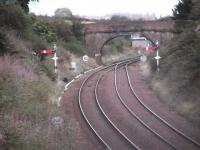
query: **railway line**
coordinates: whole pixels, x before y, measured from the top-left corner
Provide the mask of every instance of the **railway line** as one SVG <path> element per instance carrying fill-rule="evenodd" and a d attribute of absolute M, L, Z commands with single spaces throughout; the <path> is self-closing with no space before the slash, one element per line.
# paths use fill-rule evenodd
<path fill-rule="evenodd" d="M 162 118 L 147 106 L 139 97 L 135 91 L 131 82 L 130 77 L 128 70 L 128 64 L 126 64 L 124 73 L 126 74 L 127 79 L 126 84 L 128 81 L 127 88 L 131 89 L 132 90 L 128 92 L 133 94 L 133 98 L 131 99 L 131 95 L 127 97 L 132 100 L 134 100 L 140 104 L 141 106 L 134 102 L 134 104 L 130 104 L 134 101 L 129 102 L 123 98 L 122 97 L 118 89 L 117 80 L 117 67 L 116 65 L 115 72 L 115 84 L 116 92 L 121 102 L 127 110 L 133 117 L 138 118 L 136 119 L 149 130 L 153 133 L 164 142 L 174 149 L 199 149 L 199 143 L 179 130 L 175 127 Z M 137 104 L 137 107 L 141 107 L 142 106 L 143 107 L 139 109 L 132 106 Z M 144 111 L 148 111 L 145 114 Z"/>
<path fill-rule="evenodd" d="M 195 140 L 182 132 L 163 119 L 149 108 L 145 104 L 139 97 L 135 91 L 128 69 L 129 65 L 133 64 L 139 60 L 139 56 L 135 58 L 121 61 L 106 67 L 97 70 L 86 77 L 82 83 L 78 95 L 78 103 L 81 114 L 90 130 L 96 138 L 103 149 L 134 149 L 138 150 L 143 149 L 174 149 L 178 150 L 187 149 L 199 149 L 199 143 Z M 113 84 L 112 88 L 108 89 L 106 88 L 106 84 Z M 106 92 L 112 93 L 111 96 L 106 97 L 104 96 Z M 122 92 L 122 87 L 125 88 L 126 92 Z M 119 79 L 117 74 L 123 74 Z"/>
<path fill-rule="evenodd" d="M 78 98 L 79 106 L 79 107 L 84 118 L 90 128 L 94 134 L 99 140 L 105 149 L 121 149 L 125 148 L 128 149 L 132 149 L 134 148 L 130 145 L 134 144 L 124 139 L 123 135 L 119 134 L 119 135 L 117 134 L 121 132 L 114 126 L 113 127 L 113 123 L 108 120 L 104 120 L 106 119 L 104 118 L 108 119 L 107 118 L 105 115 L 103 116 L 99 114 L 99 110 L 102 110 L 98 108 L 97 109 L 91 112 L 88 112 L 88 107 L 91 108 L 95 108 L 97 107 L 96 103 L 97 104 L 94 97 L 95 89 L 93 86 L 90 93 L 94 93 L 92 94 L 93 95 L 87 95 L 86 101 L 83 102 L 82 99 L 83 99 L 82 94 L 84 91 L 84 87 L 88 86 L 87 83 L 89 79 L 91 80 L 96 74 L 102 72 L 106 72 L 110 71 L 114 69 L 113 66 L 116 64 L 114 64 L 107 67 L 101 69 L 93 73 L 86 78 L 83 82 L 79 90 Z M 101 122 L 103 120 L 104 121 L 103 126 L 100 127 L 104 129 L 104 131 L 99 130 L 95 129 L 103 123 L 97 121 L 97 117 Z M 127 62 L 131 60 L 126 60 L 118 63 L 122 64 Z M 90 120 L 88 116 L 90 116 L 93 115 L 94 120 L 93 121 L 90 117 Z M 108 134 L 113 135 L 111 139 L 107 134 Z M 106 135 L 104 134 L 102 133 L 106 133 Z M 135 59 L 138 60 L 138 58 Z M 90 97 L 90 96 L 91 96 L 91 100 Z M 90 101 L 88 102 L 89 99 Z M 85 103 L 85 107 L 84 105 Z M 96 110 L 96 114 L 95 112 Z"/>
<path fill-rule="evenodd" d="M 130 88 L 133 95 L 136 99 L 146 110 L 147 111 L 152 114 L 155 118 L 161 122 L 166 126 L 172 130 L 178 135 L 182 137 L 182 138 L 186 140 L 185 142 L 187 143 L 188 142 L 194 146 L 199 149 L 200 147 L 200 142 L 197 141 L 181 131 L 171 124 L 164 119 L 160 116 L 157 114 L 142 101 L 139 96 L 134 89 L 134 87 L 132 83 L 131 82 L 129 73 L 128 68 L 128 64 L 129 66 L 128 62 L 125 66 L 126 74 L 128 82 L 128 84 Z"/>

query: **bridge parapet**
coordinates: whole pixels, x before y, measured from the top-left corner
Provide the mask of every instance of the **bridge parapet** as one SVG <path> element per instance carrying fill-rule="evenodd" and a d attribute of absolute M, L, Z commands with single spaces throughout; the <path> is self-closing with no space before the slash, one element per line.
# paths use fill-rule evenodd
<path fill-rule="evenodd" d="M 147 31 L 164 32 L 170 32 L 173 27 L 174 23 L 174 21 L 172 20 L 168 21 L 141 21 L 123 22 L 111 22 L 105 23 L 89 24 L 85 25 L 84 28 L 85 34 L 106 33 L 116 32 L 120 32 L 141 31 Z"/>

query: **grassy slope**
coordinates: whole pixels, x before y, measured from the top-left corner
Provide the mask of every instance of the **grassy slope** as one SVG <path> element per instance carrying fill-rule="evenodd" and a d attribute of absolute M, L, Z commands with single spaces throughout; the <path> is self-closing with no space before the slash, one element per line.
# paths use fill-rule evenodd
<path fill-rule="evenodd" d="M 200 126 L 200 106 L 199 108 L 200 102 L 200 92 L 199 94 L 200 85 L 200 35 L 192 30 L 179 34 L 174 38 L 177 40 L 173 40 L 168 47 L 161 49 L 161 68 L 159 73 L 156 73 L 155 62 L 151 62 L 148 66 L 143 68 L 147 69 L 148 68 L 150 72 L 146 71 L 149 76 L 149 80 L 151 81 L 152 88 L 157 92 L 162 101 L 168 104 L 181 114 L 193 122 L 195 126 Z"/>
<path fill-rule="evenodd" d="M 0 136 L 3 135 L 6 142 L 2 144 L 0 139 L 0 150 L 36 150 L 75 149 L 74 135 L 76 130 L 76 125 L 77 123 L 71 120 L 62 108 L 57 108 L 57 100 L 64 90 L 64 83 L 59 80 L 55 80 L 58 76 L 60 80 L 64 77 L 69 79 L 74 77 L 77 74 L 96 65 L 93 59 L 88 62 L 86 67 L 80 58 L 80 55 L 85 51 L 80 39 L 79 41 L 73 33 L 72 28 L 61 20 L 58 25 L 54 19 L 52 22 L 42 22 L 35 17 L 24 14 L 20 7 L 16 6 L 0 6 Z M 48 41 L 53 39 L 48 37 L 53 34 L 59 39 L 58 45 L 58 57 L 60 58 L 58 63 L 59 71 L 59 76 L 54 74 L 53 61 L 49 58 L 41 62 L 39 57 L 32 54 L 33 50 L 37 51 L 41 49 L 51 49 L 53 44 Z M 57 128 L 51 121 L 54 116 L 61 116 L 64 120 L 65 124 L 62 124 L 62 128 Z M 69 71 L 69 61 L 76 61 L 79 69 L 77 72 L 73 72 Z M 62 35 L 61 34 L 64 29 L 67 29 L 67 33 Z M 33 25 L 37 22 L 36 27 L 34 31 Z M 51 20 L 53 18 L 46 18 Z"/>

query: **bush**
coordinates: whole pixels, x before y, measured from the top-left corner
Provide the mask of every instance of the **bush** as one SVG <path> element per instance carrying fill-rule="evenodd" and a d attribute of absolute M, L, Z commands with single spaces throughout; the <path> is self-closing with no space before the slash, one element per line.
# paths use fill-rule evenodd
<path fill-rule="evenodd" d="M 196 28 L 196 23 L 194 21 L 184 20 L 176 20 L 175 23 L 174 28 L 173 26 L 172 32 L 176 34 L 179 34 L 183 32 L 187 32 L 193 30 L 194 30 L 195 26 Z"/>
<path fill-rule="evenodd" d="M 1 26 L 8 28 L 13 29 L 17 31 L 18 31 L 19 35 L 20 35 L 27 29 L 30 22 L 28 18 L 23 11 L 20 6 L 14 5 L 0 5 L 0 26 L 3 27 Z"/>
<path fill-rule="evenodd" d="M 118 53 L 116 52 L 122 53 L 124 51 L 125 47 L 129 47 L 131 46 L 130 43 L 132 43 L 125 38 L 123 37 L 119 37 L 117 38 L 112 40 L 107 43 L 103 49 L 103 55 L 110 54 L 112 55 L 112 53 Z"/>
<path fill-rule="evenodd" d="M 32 51 L 38 52 L 39 50 L 48 49 L 49 45 L 47 41 L 43 39 L 34 33 L 32 32 L 34 31 L 29 31 L 31 32 L 28 32 L 26 36 L 27 36 L 27 40 L 30 41 L 31 41 L 32 49 Z"/>
<path fill-rule="evenodd" d="M 84 47 L 83 43 L 75 38 L 72 38 L 70 41 L 65 43 L 64 46 L 66 49 L 67 50 L 75 54 L 82 55 L 84 54 L 85 47 Z"/>
<path fill-rule="evenodd" d="M 73 135 L 75 127 L 74 124 L 69 124 L 70 119 L 67 119 L 60 130 L 56 132 L 55 128 L 51 123 L 51 118 L 58 114 L 59 108 L 51 104 L 57 100 L 58 95 L 60 96 L 62 86 L 55 83 L 58 83 L 51 80 L 56 78 L 54 73 L 53 62 L 38 61 L 36 57 L 31 54 L 31 49 L 36 51 L 49 48 L 49 42 L 54 41 L 49 36 L 51 32 L 56 33 L 56 30 L 50 24 L 42 23 L 40 22 L 37 27 L 41 26 L 50 31 L 50 32 L 42 34 L 35 34 L 32 29 L 29 21 L 23 13 L 23 11 L 16 6 L 1 6 L 0 11 L 0 34 L 0 54 L 5 55 L 4 57 L 0 57 L 0 115 L 1 113 L 0 122 L 0 127 L 3 131 L 3 133 L 6 137 L 6 145 L 0 145 L 0 149 L 19 150 L 35 150 L 40 149 L 44 150 L 59 149 L 74 149 L 74 143 Z M 81 53 L 84 48 L 82 43 L 72 36 L 70 35 L 70 39 L 65 48 L 68 49 L 68 47 L 73 48 L 70 50 Z M 2 13 L 9 15 L 14 15 L 7 18 L 5 16 L 1 17 Z M 22 18 L 18 17 L 17 11 L 21 12 Z M 65 29 L 61 28 L 60 33 Z M 16 55 L 15 51 L 21 55 Z M 66 32 L 71 32 L 71 28 L 70 30 Z M 20 38 L 22 34 L 23 38 Z M 60 141 L 57 141 L 58 137 Z"/>
<path fill-rule="evenodd" d="M 0 80 L 0 106 L 4 108 L 5 109 L 9 109 L 13 107 L 14 106 L 18 106 L 20 103 L 22 99 L 22 94 L 20 93 L 24 93 L 20 90 L 19 84 L 23 84 L 23 80 L 32 80 L 36 78 L 36 76 L 31 69 L 20 64 L 20 62 L 15 59 L 16 58 L 5 56 L 7 57 L 1 58 L 0 59 L 0 75 L 1 73 Z"/>
<path fill-rule="evenodd" d="M 39 74 L 43 74 L 50 78 L 51 80 L 55 80 L 56 78 L 56 74 L 54 72 L 54 65 L 53 60 L 50 60 L 50 63 L 48 60 L 44 61 L 46 60 L 42 61 L 39 62 L 37 67 L 36 68 L 36 72 Z M 49 59 L 51 59 L 50 57 Z"/>
<path fill-rule="evenodd" d="M 1 70 L 0 88 L 0 107 L 5 109 L 9 109 L 13 107 L 12 106 L 17 104 L 19 102 L 20 98 L 17 91 L 18 91 L 17 86 L 16 84 L 12 84 L 15 82 L 13 78 L 12 77 L 12 71 L 9 69 L 3 69 L 5 70 Z"/>
<path fill-rule="evenodd" d="M 25 146 L 25 143 L 22 142 L 24 141 L 20 138 L 22 138 L 19 132 L 14 129 L 11 129 L 10 127 L 10 129 L 6 131 L 7 142 L 5 146 L 5 149 L 9 149 L 12 150 L 17 149 L 21 149 L 23 150 Z"/>
<path fill-rule="evenodd" d="M 64 22 L 63 20 L 57 19 L 51 24 L 54 26 L 57 33 L 59 37 L 60 38 L 66 41 L 70 41 L 70 40 L 73 35 L 71 24 L 70 26 L 69 24 Z"/>
<path fill-rule="evenodd" d="M 6 35 L 5 31 L 2 30 L 5 30 L 0 28 L 0 55 L 3 55 L 10 52 L 11 51 L 11 47 L 12 47 L 10 43 L 9 44 L 8 39 Z"/>
<path fill-rule="evenodd" d="M 37 51 L 41 49 L 46 49 L 48 46 L 47 42 L 41 38 L 33 32 L 31 24 L 31 20 L 28 15 L 24 14 L 24 13 L 20 6 L 10 5 L 0 5 L 0 27 L 1 25 L 0 32 L 0 55 L 8 54 L 13 55 L 15 55 L 19 53 L 24 54 L 31 53 L 31 50 Z M 52 34 L 48 34 L 47 40 L 50 41 L 54 40 L 54 36 L 52 36 L 53 32 Z"/>
<path fill-rule="evenodd" d="M 164 64 L 163 71 L 166 73 L 173 69 L 173 68 L 177 68 L 177 73 L 175 73 L 173 77 L 175 80 L 175 78 L 180 80 L 185 81 L 187 80 L 189 83 L 197 77 L 200 72 L 200 53 L 199 49 L 200 45 L 200 36 L 196 33 L 193 31 L 189 32 L 180 34 L 179 40 L 173 43 L 167 52 L 165 52 L 166 56 L 164 54 L 163 62 Z"/>
<path fill-rule="evenodd" d="M 200 120 L 197 116 L 200 114 L 199 103 L 200 105 L 199 97 L 199 93 L 200 81 L 199 77 L 200 73 L 200 35 L 191 29 L 189 28 L 184 32 L 183 32 L 178 35 L 176 35 L 175 39 L 167 48 L 161 49 L 161 58 L 162 56 L 160 67 L 160 72 L 156 73 L 155 68 L 155 62 L 151 62 L 151 66 L 154 66 L 151 68 L 152 74 L 152 79 L 150 79 L 153 87 L 157 92 L 161 99 L 166 103 L 170 105 L 181 114 L 183 115 L 191 121 L 193 121 L 195 125 L 200 125 Z"/>
<path fill-rule="evenodd" d="M 8 150 L 6 149 L 13 150 L 31 150 L 44 149 L 44 146 L 42 142 L 42 138 L 41 140 L 37 135 L 32 136 L 27 138 L 27 134 L 26 136 L 20 129 L 16 129 L 11 127 L 8 128 L 8 126 L 10 126 L 9 124 L 6 128 L 5 135 L 7 137 L 6 140 L 7 140 L 5 145 L 1 148 L 4 150 Z"/>
<path fill-rule="evenodd" d="M 74 36 L 79 40 L 81 40 L 83 37 L 82 25 L 81 25 L 80 21 L 74 21 L 73 24 L 72 28 L 73 26 L 72 30 L 73 29 Z"/>
<path fill-rule="evenodd" d="M 40 21 L 36 21 L 33 25 L 33 31 L 38 35 L 45 40 L 50 43 L 55 42 L 57 41 L 57 37 L 56 33 L 54 29 L 49 23 Z"/>

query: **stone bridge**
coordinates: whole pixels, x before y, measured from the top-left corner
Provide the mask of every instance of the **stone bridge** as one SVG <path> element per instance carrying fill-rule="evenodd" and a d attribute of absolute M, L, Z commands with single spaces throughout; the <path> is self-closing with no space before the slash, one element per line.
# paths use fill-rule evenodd
<path fill-rule="evenodd" d="M 107 42 L 117 37 L 122 36 L 130 35 L 136 32 L 138 33 L 138 32 L 143 36 L 150 40 L 154 45 L 157 40 L 158 40 L 161 46 L 165 44 L 172 39 L 173 35 L 171 31 L 175 22 L 172 20 L 163 21 L 159 20 L 154 20 L 156 21 L 144 21 L 114 22 L 100 23 L 88 24 L 84 25 L 84 35 L 86 47 L 88 51 L 88 55 L 95 58 L 98 64 L 101 64 L 101 55 L 103 47 Z"/>

